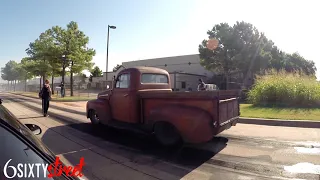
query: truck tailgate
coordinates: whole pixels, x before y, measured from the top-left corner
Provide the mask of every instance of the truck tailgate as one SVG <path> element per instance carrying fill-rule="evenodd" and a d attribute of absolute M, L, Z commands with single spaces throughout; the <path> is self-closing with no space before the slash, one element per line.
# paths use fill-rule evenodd
<path fill-rule="evenodd" d="M 228 98 L 230 99 L 219 100 L 219 111 L 218 109 L 219 125 L 220 127 L 228 124 L 239 118 L 240 114 L 239 107 L 239 103 L 238 98 Z"/>

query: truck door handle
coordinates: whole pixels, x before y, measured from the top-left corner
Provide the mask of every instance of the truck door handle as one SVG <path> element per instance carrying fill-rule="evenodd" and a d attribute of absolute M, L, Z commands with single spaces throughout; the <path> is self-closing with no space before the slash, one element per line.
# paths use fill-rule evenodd
<path fill-rule="evenodd" d="M 127 97 L 128 95 L 129 94 L 125 94 L 124 97 Z"/>

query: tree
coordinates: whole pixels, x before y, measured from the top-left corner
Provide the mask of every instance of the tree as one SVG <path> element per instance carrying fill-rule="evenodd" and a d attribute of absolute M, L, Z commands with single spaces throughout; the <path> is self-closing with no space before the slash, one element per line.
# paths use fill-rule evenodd
<path fill-rule="evenodd" d="M 119 69 L 123 66 L 118 64 L 113 68 L 113 72 L 115 72 L 119 70 Z"/>
<path fill-rule="evenodd" d="M 1 69 L 1 77 L 2 79 L 7 81 L 8 83 L 7 91 L 8 89 L 9 91 L 9 76 L 7 68 L 3 67 Z"/>
<path fill-rule="evenodd" d="M 9 82 L 11 82 L 11 86 L 13 82 L 14 84 L 14 90 L 15 92 L 16 79 L 17 81 L 19 76 L 18 63 L 12 60 L 11 60 L 7 63 L 6 64 L 4 68 L 2 68 L 2 72 L 1 76 L 3 79 L 8 81 L 8 88 L 9 86 Z"/>
<path fill-rule="evenodd" d="M 305 74 L 310 76 L 315 75 L 316 69 L 314 62 L 304 59 L 298 52 L 291 54 L 287 54 L 284 62 L 285 70 L 289 72 L 297 71 Z"/>
<path fill-rule="evenodd" d="M 97 66 L 95 66 L 90 72 L 93 77 L 98 77 L 103 76 L 103 73 L 101 69 Z"/>
<path fill-rule="evenodd" d="M 8 83 L 8 90 L 10 90 L 9 84 L 11 80 L 10 78 L 11 76 L 11 69 L 10 71 L 11 67 L 10 68 L 9 63 L 6 63 L 5 67 L 1 68 L 1 77 L 2 79 L 7 81 Z"/>
<path fill-rule="evenodd" d="M 103 73 L 101 69 L 97 66 L 96 66 L 89 72 L 91 73 L 89 79 L 90 82 L 92 82 L 92 78 L 95 77 L 99 77 L 103 76 Z"/>
<path fill-rule="evenodd" d="M 231 27 L 226 23 L 221 23 L 214 26 L 213 29 L 208 31 L 208 40 L 203 40 L 199 47 L 199 51 L 201 60 L 200 63 L 208 70 L 213 71 L 217 74 L 222 74 L 224 78 L 228 89 L 229 79 L 232 73 L 239 77 L 242 77 L 243 86 L 247 88 L 250 84 L 248 80 L 255 74 L 265 71 L 265 70 L 274 68 L 278 70 L 285 69 L 288 71 L 298 70 L 306 74 L 314 76 L 316 69 L 313 61 L 309 61 L 297 54 L 290 55 L 283 52 L 278 49 L 271 40 L 268 39 L 264 34 L 259 32 L 252 24 L 244 22 L 238 22 Z M 213 41 L 212 39 L 218 40 L 219 44 L 213 51 L 206 43 Z"/>
<path fill-rule="evenodd" d="M 34 76 L 33 71 L 32 73 L 33 68 L 32 70 L 32 65 L 29 60 L 30 59 L 26 57 L 25 59 L 24 57 L 18 65 L 18 70 L 20 73 L 19 80 L 23 80 L 25 83 L 25 91 L 27 91 L 27 80 L 33 78 Z"/>
<path fill-rule="evenodd" d="M 52 75 L 52 71 L 53 67 L 50 65 L 54 64 L 53 61 L 56 61 L 55 52 L 58 52 L 55 48 L 54 40 L 52 36 L 52 32 L 49 28 L 49 30 L 47 30 L 39 36 L 40 37 L 33 42 L 29 44 L 29 48 L 25 50 L 30 57 L 28 60 L 33 61 L 32 68 L 36 76 L 40 75 L 42 79 L 42 83 L 44 83 L 46 77 L 50 75 Z M 41 87 L 41 82 L 40 84 L 40 89 Z"/>
<path fill-rule="evenodd" d="M 85 74 L 81 73 L 80 76 L 80 81 L 78 83 L 79 90 L 80 90 L 82 85 L 86 83 L 86 81 L 85 81 L 87 77 Z"/>
<path fill-rule="evenodd" d="M 88 43 L 89 43 L 89 39 L 83 32 L 79 30 L 77 22 L 72 21 L 68 24 L 66 29 L 56 26 L 52 28 L 53 32 L 53 36 L 61 54 L 60 57 L 64 56 L 65 58 L 63 62 L 62 69 L 62 81 L 64 82 L 65 69 L 68 68 L 70 69 L 70 86 L 71 96 L 73 96 L 73 73 L 79 73 L 86 69 L 90 69 L 93 65 L 92 58 L 95 54 L 95 50 L 87 47 Z"/>
<path fill-rule="evenodd" d="M 228 90 L 229 78 L 230 73 L 237 71 L 239 66 L 242 62 L 238 61 L 237 55 L 239 55 L 238 51 L 242 49 L 243 47 L 240 41 L 236 41 L 236 35 L 234 29 L 226 23 L 220 23 L 222 24 L 215 25 L 212 30 L 207 32 L 209 39 L 214 39 L 218 40 L 219 44 L 214 50 L 207 47 L 208 40 L 203 40 L 199 47 L 199 51 L 201 60 L 200 62 L 202 66 L 209 70 L 214 71 L 218 73 L 222 73 L 224 75 L 227 88 Z"/>

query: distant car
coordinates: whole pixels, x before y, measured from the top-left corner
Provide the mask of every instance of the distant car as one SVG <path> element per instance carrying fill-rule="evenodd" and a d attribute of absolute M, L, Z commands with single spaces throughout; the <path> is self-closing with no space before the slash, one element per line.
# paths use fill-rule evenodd
<path fill-rule="evenodd" d="M 44 164 L 53 164 L 55 161 L 55 156 L 35 135 L 41 134 L 42 132 L 41 128 L 34 124 L 23 124 L 12 114 L 2 105 L 2 101 L 0 98 L 0 163 L 0 179 L 6 179 L 4 172 L 5 170 L 9 176 L 13 176 L 14 170 L 7 165 L 7 168 L 4 167 L 11 158 L 10 166 L 17 167 L 18 163 L 29 164 L 41 163 Z M 52 179 L 63 180 L 67 179 L 74 180 L 79 180 L 79 178 L 68 176 L 64 174 L 61 176 L 52 178 Z M 31 179 L 51 179 L 42 175 L 42 177 L 38 178 L 28 178 Z M 12 179 L 20 179 L 16 177 Z M 33 170 L 37 170 L 34 167 Z M 36 175 L 36 172 L 33 173 Z"/>

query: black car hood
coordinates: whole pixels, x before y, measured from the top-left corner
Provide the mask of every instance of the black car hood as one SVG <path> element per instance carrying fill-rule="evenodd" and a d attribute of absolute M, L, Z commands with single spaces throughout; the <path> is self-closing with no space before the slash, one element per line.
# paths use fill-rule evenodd
<path fill-rule="evenodd" d="M 19 119 L 15 116 L 7 109 L 2 105 L 0 103 L 0 123 L 5 124 L 6 124 L 12 128 L 15 129 L 16 132 L 21 134 L 21 136 L 25 137 L 30 142 L 46 155 L 47 158 L 50 159 L 51 163 L 54 163 L 55 159 L 56 156 L 54 154 L 48 147 L 30 131 L 27 126 L 26 126 L 18 120 Z M 64 176 L 60 176 L 52 179 L 63 179 L 78 180 L 83 179 L 78 177 L 73 177 L 69 176 L 69 177 Z"/>
<path fill-rule="evenodd" d="M 54 153 L 47 148 L 29 129 L 16 118 L 16 116 L 15 116 L 2 105 L 0 105 L 0 121 L 4 121 L 5 122 L 19 132 L 23 134 L 23 136 L 33 143 L 36 146 L 50 157 L 55 158 L 55 157 Z"/>

